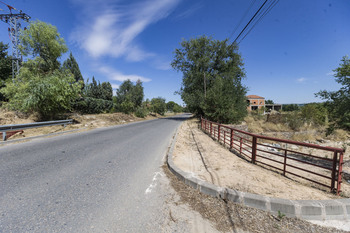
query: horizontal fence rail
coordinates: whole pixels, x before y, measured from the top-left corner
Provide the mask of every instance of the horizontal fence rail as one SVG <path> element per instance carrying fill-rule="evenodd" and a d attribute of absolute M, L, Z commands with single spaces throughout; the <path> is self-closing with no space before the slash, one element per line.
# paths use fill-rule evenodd
<path fill-rule="evenodd" d="M 47 126 L 62 125 L 66 126 L 68 124 L 72 124 L 73 122 L 72 118 L 67 120 L 49 121 L 43 122 L 39 122 L 24 124 L 18 124 L 4 125 L 0 126 L 0 132 L 2 132 L 3 136 L 3 140 L 6 141 L 7 137 L 7 132 L 16 131 L 18 132 L 19 131 L 26 129 L 43 127 Z"/>
<path fill-rule="evenodd" d="M 201 119 L 201 129 L 235 153 L 251 162 L 274 170 L 285 176 L 290 175 L 312 182 L 320 186 L 328 188 L 333 192 L 339 195 L 341 191 L 342 173 L 344 150 L 339 148 L 327 147 L 306 143 L 258 135 L 250 133 L 204 119 Z"/>

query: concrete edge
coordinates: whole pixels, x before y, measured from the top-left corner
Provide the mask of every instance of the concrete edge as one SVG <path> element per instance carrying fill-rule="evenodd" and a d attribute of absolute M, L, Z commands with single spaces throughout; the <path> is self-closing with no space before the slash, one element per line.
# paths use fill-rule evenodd
<path fill-rule="evenodd" d="M 278 216 L 280 215 L 307 220 L 350 220 L 350 199 L 322 200 L 292 200 L 270 197 L 249 193 L 242 192 L 227 188 L 220 187 L 197 178 L 193 174 L 183 171 L 174 164 L 173 159 L 173 152 L 178 133 L 178 128 L 177 128 L 167 155 L 167 165 L 170 170 L 177 178 L 193 188 L 200 191 L 200 192 L 214 197 L 219 198 L 262 210 L 267 211 Z"/>

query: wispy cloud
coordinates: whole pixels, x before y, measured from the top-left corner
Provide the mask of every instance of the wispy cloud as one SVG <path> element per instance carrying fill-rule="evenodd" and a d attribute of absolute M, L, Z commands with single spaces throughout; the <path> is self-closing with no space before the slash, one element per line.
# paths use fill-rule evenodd
<path fill-rule="evenodd" d="M 120 85 L 112 83 L 111 85 L 112 85 L 113 90 L 114 90 L 118 89 Z"/>
<path fill-rule="evenodd" d="M 333 71 L 329 72 L 325 75 L 330 76 L 334 76 L 336 73 Z"/>
<path fill-rule="evenodd" d="M 185 19 L 189 17 L 199 10 L 203 7 L 203 3 L 197 3 L 195 4 L 187 9 L 187 10 L 184 11 L 175 16 L 175 20 L 180 20 Z"/>
<path fill-rule="evenodd" d="M 98 71 L 106 76 L 109 80 L 122 82 L 126 80 L 129 80 L 135 82 L 138 80 L 142 81 L 143 82 L 147 82 L 151 81 L 151 79 L 141 76 L 133 74 L 130 75 L 124 74 L 110 67 L 106 66 L 101 66 L 98 70 Z"/>
<path fill-rule="evenodd" d="M 303 77 L 300 78 L 296 80 L 298 83 L 304 83 L 307 79 Z"/>
<path fill-rule="evenodd" d="M 153 53 L 145 51 L 134 41 L 136 37 L 146 29 L 150 25 L 168 16 L 181 0 L 156 0 L 140 1 L 136 3 L 125 5 L 115 0 L 88 0 L 84 1 L 80 0 L 71 0 L 81 7 L 84 20 L 74 31 L 71 35 L 71 39 L 77 43 L 82 48 L 91 56 L 97 58 L 103 56 L 109 56 L 117 58 L 123 56 L 130 61 L 140 61 L 155 55 Z"/>

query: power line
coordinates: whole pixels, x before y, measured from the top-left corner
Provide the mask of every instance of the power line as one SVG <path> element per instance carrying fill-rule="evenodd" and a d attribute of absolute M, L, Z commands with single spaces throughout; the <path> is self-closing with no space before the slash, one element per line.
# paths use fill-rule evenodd
<path fill-rule="evenodd" d="M 240 20 L 238 24 L 236 26 L 232 33 L 230 34 L 229 39 L 230 40 L 233 35 L 234 35 L 238 28 L 240 26 L 244 19 L 247 15 L 250 10 L 256 1 L 257 0 L 253 0 L 248 8 L 241 19 Z"/>
<path fill-rule="evenodd" d="M 245 30 L 248 26 L 253 20 L 263 7 L 266 3 L 268 0 L 265 0 L 265 1 L 262 5 L 250 20 L 244 28 L 236 38 L 233 43 L 235 43 L 237 40 Z"/>
<path fill-rule="evenodd" d="M 279 1 L 280 0 L 272 0 L 272 1 L 265 11 L 259 14 L 260 15 L 258 19 L 257 19 L 253 25 L 240 41 L 236 44 L 238 44 L 244 40 L 245 38 L 252 30 L 266 15 L 276 6 Z"/>

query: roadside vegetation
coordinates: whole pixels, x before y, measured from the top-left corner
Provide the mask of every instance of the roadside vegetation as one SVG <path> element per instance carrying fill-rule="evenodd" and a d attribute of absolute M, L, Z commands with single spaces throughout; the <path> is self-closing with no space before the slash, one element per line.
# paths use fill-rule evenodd
<path fill-rule="evenodd" d="M 135 114 L 136 117 L 144 118 L 150 114 L 156 114 L 163 115 L 167 112 L 179 113 L 183 111 L 183 107 L 172 101 L 167 103 L 165 99 L 161 97 L 154 98 L 150 100 L 144 100 L 144 88 L 142 83 L 139 79 L 135 84 L 129 80 L 122 82 L 114 97 L 112 85 L 108 82 L 97 82 L 95 78 L 84 80 L 76 60 L 71 52 L 68 58 L 61 64 L 60 59 L 62 55 L 69 51 L 64 40 L 60 35 L 56 27 L 38 20 L 31 23 L 27 30 L 22 31 L 20 38 L 20 50 L 22 54 L 26 59 L 22 64 L 19 74 L 12 78 L 12 57 L 8 55 L 9 45 L 0 42 L 0 105 L 4 111 L 14 111 L 18 113 L 27 115 L 36 114 L 38 120 L 50 120 L 64 117 L 68 113 L 92 114 L 121 112 L 127 114 Z"/>
<path fill-rule="evenodd" d="M 349 131 L 350 129 L 350 58 L 346 56 L 342 58 L 341 63 L 334 71 L 335 81 L 342 85 L 339 91 L 331 91 L 323 90 L 315 94 L 326 101 L 322 103 L 312 103 L 301 106 L 295 104 L 283 105 L 283 111 L 273 114 L 263 115 L 264 109 L 252 112 L 244 119 L 250 131 L 256 133 L 283 132 L 292 132 L 292 135 L 284 134 L 284 137 L 290 137 L 295 140 L 300 141 L 321 141 L 325 139 L 340 141 L 346 141 L 350 139 Z"/>

